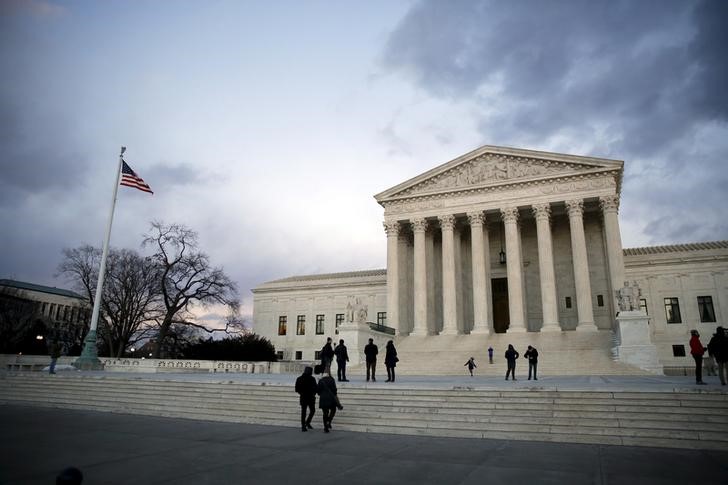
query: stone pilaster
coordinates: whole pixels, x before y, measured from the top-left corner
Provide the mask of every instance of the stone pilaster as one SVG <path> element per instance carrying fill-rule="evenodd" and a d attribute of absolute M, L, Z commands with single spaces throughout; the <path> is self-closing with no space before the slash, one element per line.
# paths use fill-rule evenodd
<path fill-rule="evenodd" d="M 542 305 L 543 323 L 541 331 L 560 331 L 561 329 L 558 321 L 557 298 L 551 228 L 550 223 L 551 210 L 549 203 L 537 204 L 532 207 L 533 213 L 536 220 L 537 230 L 538 249 L 540 284 Z"/>
<path fill-rule="evenodd" d="M 416 218 L 411 221 L 414 234 L 414 326 L 411 335 L 420 336 L 427 335 L 427 286 L 426 253 L 425 236 L 427 228 L 427 221 L 423 218 Z"/>
<path fill-rule="evenodd" d="M 578 318 L 577 331 L 589 330 L 598 330 L 594 322 L 588 261 L 583 221 L 583 200 L 575 200 L 565 201 L 569 216 L 573 266 L 576 291 L 576 298 Z"/>
<path fill-rule="evenodd" d="M 467 214 L 471 229 L 472 267 L 473 289 L 473 315 L 474 319 L 473 326 L 471 333 L 476 334 L 489 334 L 490 332 L 487 316 L 488 316 L 487 271 L 485 263 L 484 228 L 485 217 L 482 211 Z"/>
<path fill-rule="evenodd" d="M 446 215 L 438 217 L 441 226 L 442 234 L 442 276 L 443 287 L 442 291 L 443 295 L 443 329 L 441 334 L 446 335 L 454 335 L 458 333 L 457 328 L 457 309 L 456 286 L 454 237 L 454 229 L 455 219 L 453 215 Z"/>
<path fill-rule="evenodd" d="M 609 292 L 612 296 L 612 305 L 615 312 L 618 307 L 616 303 L 616 292 L 623 286 L 624 278 L 624 266 L 623 251 L 618 218 L 619 200 L 619 195 L 608 196 L 600 197 L 600 205 L 603 214 L 607 256 L 611 287 Z"/>
<path fill-rule="evenodd" d="M 398 335 L 400 332 L 399 322 L 400 324 L 399 274 L 399 268 L 398 239 L 400 231 L 400 226 L 398 221 L 385 221 L 384 226 L 387 237 L 387 320 L 388 326 L 393 327 Z"/>
<path fill-rule="evenodd" d="M 523 292 L 523 284 L 521 246 L 519 240 L 518 219 L 519 213 L 516 207 L 501 209 L 501 214 L 503 219 L 505 231 L 506 253 L 507 278 L 509 301 L 509 310 L 510 320 L 507 332 L 517 333 L 526 331 Z"/>

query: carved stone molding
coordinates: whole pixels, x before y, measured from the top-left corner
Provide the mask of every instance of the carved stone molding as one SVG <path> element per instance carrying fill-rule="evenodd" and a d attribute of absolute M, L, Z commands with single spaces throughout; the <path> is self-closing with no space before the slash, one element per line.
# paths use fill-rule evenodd
<path fill-rule="evenodd" d="M 455 221 L 455 217 L 452 215 L 444 215 L 442 216 L 438 216 L 438 218 L 442 230 L 452 230 L 454 229 Z"/>
<path fill-rule="evenodd" d="M 412 226 L 413 232 L 417 233 L 418 232 L 425 232 L 428 226 L 426 219 L 422 218 L 415 218 L 410 221 Z"/>
<path fill-rule="evenodd" d="M 568 211 L 569 217 L 573 217 L 577 216 L 579 217 L 583 216 L 583 200 L 579 199 L 571 200 L 565 201 L 566 206 Z"/>
<path fill-rule="evenodd" d="M 550 220 L 551 208 L 549 203 L 543 203 L 541 204 L 535 204 L 532 206 L 532 210 L 534 217 L 538 220 Z"/>
<path fill-rule="evenodd" d="M 471 212 L 467 213 L 467 215 L 470 225 L 475 227 L 479 226 L 483 226 L 485 222 L 485 214 L 481 211 L 477 212 Z"/>
<path fill-rule="evenodd" d="M 619 208 L 620 199 L 618 195 L 611 195 L 609 196 L 603 196 L 599 198 L 601 208 L 603 212 L 618 212 Z"/>
<path fill-rule="evenodd" d="M 387 236 L 390 237 L 397 237 L 400 232 L 400 225 L 398 221 L 384 221 L 383 225 Z"/>
<path fill-rule="evenodd" d="M 519 216 L 519 210 L 515 207 L 501 208 L 501 213 L 504 223 L 517 223 Z"/>

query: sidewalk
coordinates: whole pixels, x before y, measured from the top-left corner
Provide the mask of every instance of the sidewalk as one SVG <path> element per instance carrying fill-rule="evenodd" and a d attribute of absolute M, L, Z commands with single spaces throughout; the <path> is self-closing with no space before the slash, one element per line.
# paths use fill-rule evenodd
<path fill-rule="evenodd" d="M 0 447 L 0 484 L 52 484 L 58 472 L 67 466 L 77 466 L 84 474 L 84 484 L 228 484 L 343 484 L 439 484 L 495 484 L 510 483 L 575 485 L 584 484 L 725 484 L 728 477 L 728 453 L 720 452 L 635 447 L 422 437 L 336 431 L 336 421 L 332 433 L 324 434 L 319 425 L 319 410 L 314 421 L 315 430 L 304 433 L 295 428 L 212 422 L 71 410 L 10 406 L 0 406 L 0 428 L 4 432 Z"/>

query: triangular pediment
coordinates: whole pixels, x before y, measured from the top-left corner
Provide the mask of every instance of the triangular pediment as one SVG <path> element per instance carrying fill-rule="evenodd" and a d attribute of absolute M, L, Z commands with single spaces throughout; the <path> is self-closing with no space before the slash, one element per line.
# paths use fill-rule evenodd
<path fill-rule="evenodd" d="M 484 146 L 374 196 L 380 203 L 389 200 L 492 187 L 545 180 L 551 180 L 607 171 L 622 171 L 623 161 L 613 160 L 493 146 Z"/>

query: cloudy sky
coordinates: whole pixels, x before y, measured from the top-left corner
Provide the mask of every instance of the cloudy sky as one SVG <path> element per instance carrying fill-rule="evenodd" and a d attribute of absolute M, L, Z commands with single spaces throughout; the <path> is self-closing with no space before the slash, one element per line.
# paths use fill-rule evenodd
<path fill-rule="evenodd" d="M 203 249 L 241 286 L 245 312 L 251 312 L 251 288 L 262 282 L 291 275 L 386 267 L 386 239 L 382 227 L 382 209 L 371 196 L 486 143 L 626 160 L 620 217 L 625 247 L 728 239 L 728 89 L 728 2 L 668 0 L 379 1 L 90 1 L 4 0 L 0 6 L 0 277 L 68 287 L 68 283 L 54 277 L 62 249 L 87 243 L 101 246 L 112 193 L 120 145 L 128 146 L 126 160 L 155 190 L 154 196 L 124 187 L 119 192 L 112 236 L 112 245 L 137 249 L 151 220 L 182 223 L 199 232 Z"/>

